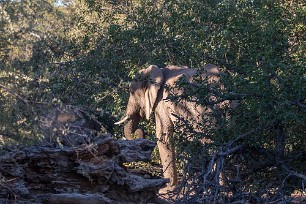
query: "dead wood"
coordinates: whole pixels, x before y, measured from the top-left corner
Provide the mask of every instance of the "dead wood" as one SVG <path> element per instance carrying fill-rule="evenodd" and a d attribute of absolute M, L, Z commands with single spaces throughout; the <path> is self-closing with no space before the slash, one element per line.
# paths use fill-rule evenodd
<path fill-rule="evenodd" d="M 44 146 L 34 146 L 10 152 L 0 157 L 0 203 L 12 202 L 17 203 L 73 203 L 77 204 L 82 203 L 144 203 L 151 202 L 158 203 L 156 195 L 159 189 L 165 185 L 167 181 L 166 179 L 151 179 L 147 176 L 136 175 L 129 171 L 123 164 L 124 162 L 137 161 L 150 161 L 152 151 L 155 146 L 154 142 L 144 139 L 129 141 L 119 141 L 108 135 L 99 136 L 95 142 L 78 146 L 57 148 Z"/>

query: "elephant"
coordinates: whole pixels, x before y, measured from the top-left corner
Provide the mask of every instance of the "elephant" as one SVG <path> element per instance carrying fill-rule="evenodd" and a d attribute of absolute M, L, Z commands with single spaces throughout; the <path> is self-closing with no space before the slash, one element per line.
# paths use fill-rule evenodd
<path fill-rule="evenodd" d="M 173 65 L 161 68 L 155 65 L 150 65 L 149 67 L 140 71 L 132 81 L 130 87 L 130 94 L 124 118 L 115 124 L 117 125 L 124 124 L 124 134 L 127 140 L 132 139 L 131 135 L 138 131 L 139 131 L 139 122 L 144 118 L 148 120 L 153 113 L 155 117 L 157 143 L 163 168 L 164 176 L 170 180 L 167 187 L 168 190 L 172 190 L 176 187 L 178 183 L 177 168 L 175 162 L 175 151 L 173 139 L 174 127 L 175 123 L 181 118 L 185 120 L 191 120 L 195 124 L 203 120 L 202 115 L 209 110 L 209 108 L 198 105 L 193 101 L 183 101 L 175 103 L 167 98 L 172 90 L 177 94 L 182 94 L 185 90 L 176 87 L 176 82 L 183 78 L 187 79 L 191 83 L 193 83 L 193 76 L 196 74 L 197 70 L 182 66 L 173 66 Z M 204 66 L 203 78 L 207 79 L 212 86 L 222 86 L 220 79 L 221 71 L 216 65 L 208 64 Z M 140 136 L 136 133 L 137 139 Z M 217 104 L 216 108 L 221 105 Z"/>

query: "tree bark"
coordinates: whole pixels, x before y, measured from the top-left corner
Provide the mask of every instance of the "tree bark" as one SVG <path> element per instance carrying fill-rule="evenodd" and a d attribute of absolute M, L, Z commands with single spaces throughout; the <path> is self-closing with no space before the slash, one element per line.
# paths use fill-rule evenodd
<path fill-rule="evenodd" d="M 149 179 L 148 175 L 144 176 L 132 174 L 123 164 L 124 162 L 137 161 L 150 161 L 152 151 L 155 146 L 154 142 L 143 139 L 128 141 L 119 141 L 107 135 L 99 137 L 96 141 L 89 145 L 83 145 L 71 147 L 54 148 L 41 146 L 34 146 L 16 151 L 10 152 L 0 157 L 0 203 L 12 202 L 47 203 L 136 203 L 142 203 L 153 202 L 158 203 L 156 193 L 167 183 L 167 179 Z"/>

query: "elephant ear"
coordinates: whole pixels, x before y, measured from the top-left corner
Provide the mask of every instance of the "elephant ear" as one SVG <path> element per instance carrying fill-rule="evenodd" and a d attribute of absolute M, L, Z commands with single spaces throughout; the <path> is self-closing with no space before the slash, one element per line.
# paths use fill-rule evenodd
<path fill-rule="evenodd" d="M 150 120 L 149 119 L 150 115 L 153 109 L 153 107 L 157 98 L 157 95 L 160 88 L 163 82 L 163 75 L 162 70 L 158 67 L 154 65 L 152 65 L 147 68 L 148 69 L 143 70 L 143 73 L 146 78 L 147 78 L 146 82 L 145 91 L 145 109 L 146 119 Z"/>

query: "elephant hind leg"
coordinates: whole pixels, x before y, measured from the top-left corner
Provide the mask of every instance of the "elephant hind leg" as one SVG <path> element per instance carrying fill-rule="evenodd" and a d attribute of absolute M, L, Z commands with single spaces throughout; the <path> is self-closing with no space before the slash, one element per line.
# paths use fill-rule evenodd
<path fill-rule="evenodd" d="M 178 182 L 177 174 L 177 170 L 175 162 L 175 155 L 174 148 L 173 144 L 170 144 L 173 142 L 166 143 L 163 141 L 158 141 L 157 143 L 158 145 L 160 156 L 163 168 L 163 173 L 165 178 L 169 178 L 170 180 L 170 182 L 168 184 L 169 190 L 172 190 L 177 186 Z"/>

